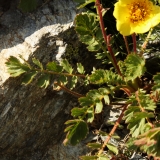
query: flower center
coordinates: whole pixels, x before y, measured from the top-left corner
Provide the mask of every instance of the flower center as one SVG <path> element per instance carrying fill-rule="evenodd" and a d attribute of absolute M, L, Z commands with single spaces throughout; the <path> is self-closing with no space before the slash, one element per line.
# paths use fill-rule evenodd
<path fill-rule="evenodd" d="M 150 7 L 151 4 L 148 0 L 148 2 L 144 0 L 145 1 L 139 2 L 134 2 L 130 4 L 129 5 L 130 21 L 133 23 L 137 23 L 143 21 L 147 18 L 150 13 L 151 9 L 150 10 L 151 5 Z"/>

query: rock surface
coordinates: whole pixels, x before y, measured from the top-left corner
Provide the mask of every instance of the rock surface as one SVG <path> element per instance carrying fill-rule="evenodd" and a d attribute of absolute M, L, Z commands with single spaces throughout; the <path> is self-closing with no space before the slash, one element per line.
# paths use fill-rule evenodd
<path fill-rule="evenodd" d="M 70 118 L 70 110 L 75 104 L 77 99 L 72 96 L 62 91 L 56 92 L 50 86 L 46 89 L 41 89 L 33 84 L 27 86 L 21 85 L 21 77 L 15 78 L 10 78 L 5 66 L 6 59 L 10 56 L 15 56 L 22 55 L 27 61 L 31 61 L 31 58 L 36 57 L 44 64 L 55 59 L 60 59 L 66 48 L 72 41 L 75 46 L 78 42 L 73 28 L 73 21 L 76 14 L 77 14 L 76 5 L 72 0 L 52 0 L 46 1 L 38 6 L 37 10 L 31 13 L 23 13 L 16 8 L 17 1 L 13 0 L 8 8 L 2 11 L 0 15 L 0 84 L 0 160 L 77 160 L 80 155 L 85 154 L 86 150 L 85 145 L 82 143 L 75 147 L 74 148 L 70 146 L 64 147 L 62 143 L 65 135 L 63 132 L 64 128 L 64 122 Z"/>

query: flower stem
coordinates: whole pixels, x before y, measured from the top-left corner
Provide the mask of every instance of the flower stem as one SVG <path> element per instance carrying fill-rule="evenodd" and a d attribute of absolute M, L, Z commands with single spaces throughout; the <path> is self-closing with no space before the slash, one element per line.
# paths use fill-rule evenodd
<path fill-rule="evenodd" d="M 102 13 L 102 5 L 100 4 L 100 0 L 96 0 L 96 3 L 95 3 L 97 7 L 97 12 L 99 16 L 100 20 L 100 25 L 103 37 L 105 41 L 106 45 L 108 49 L 108 51 L 109 51 L 113 61 L 112 61 L 114 66 L 117 71 L 119 75 L 123 77 L 120 70 L 118 64 L 117 66 L 117 62 L 111 47 L 110 42 L 110 36 L 107 36 L 106 33 L 103 20 Z"/>
<path fill-rule="evenodd" d="M 133 50 L 135 54 L 137 52 L 136 39 L 136 34 L 134 32 L 132 35 L 133 45 Z"/>
<path fill-rule="evenodd" d="M 118 74 L 119 74 L 122 78 L 123 76 L 117 63 L 117 61 L 114 55 L 110 42 L 110 35 L 108 35 L 107 38 L 107 46 L 108 50 L 110 53 L 113 61 L 116 69 L 117 69 Z"/>
<path fill-rule="evenodd" d="M 126 36 L 123 36 L 125 44 L 127 51 L 128 54 L 130 54 L 129 45 L 128 46 L 128 41 Z"/>
<path fill-rule="evenodd" d="M 102 155 L 101 154 L 106 146 L 106 145 L 109 141 L 117 128 L 121 121 L 123 117 L 124 113 L 124 112 L 127 108 L 128 104 L 126 104 L 122 107 L 124 107 L 121 113 L 114 126 L 108 136 L 104 142 L 104 143 L 101 149 L 99 150 L 98 155 Z"/>

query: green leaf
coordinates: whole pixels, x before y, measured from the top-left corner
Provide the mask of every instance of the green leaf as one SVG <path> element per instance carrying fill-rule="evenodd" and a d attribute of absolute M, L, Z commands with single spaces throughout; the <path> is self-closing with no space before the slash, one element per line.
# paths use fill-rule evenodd
<path fill-rule="evenodd" d="M 87 5 L 91 3 L 95 2 L 95 0 L 73 0 L 76 2 L 80 3 L 79 7 L 78 8 L 78 9 L 83 8 Z"/>
<path fill-rule="evenodd" d="M 73 125 L 72 129 L 68 132 L 67 139 L 69 139 L 71 144 L 74 145 L 75 145 L 81 141 L 81 140 L 85 138 L 88 133 L 88 127 L 85 121 L 79 120 L 78 122 Z"/>
<path fill-rule="evenodd" d="M 104 98 L 105 104 L 109 104 L 108 105 L 110 104 L 110 100 L 108 95 L 105 95 Z"/>
<path fill-rule="evenodd" d="M 117 85 L 115 86 L 119 85 L 124 84 L 124 82 L 122 78 L 117 74 L 111 71 L 107 70 L 100 69 L 98 70 L 93 71 L 91 75 L 89 77 L 90 82 L 94 84 L 105 84 L 105 83 L 109 85 Z"/>
<path fill-rule="evenodd" d="M 36 9 L 37 5 L 37 0 L 20 0 L 19 6 L 18 6 L 22 11 L 27 12 L 34 11 L 32 10 Z"/>
<path fill-rule="evenodd" d="M 49 74 L 45 74 L 41 76 L 38 80 L 37 85 L 41 87 L 47 88 L 48 84 L 49 86 L 50 80 L 50 75 Z"/>
<path fill-rule="evenodd" d="M 65 76 L 63 75 L 58 78 L 58 81 L 61 85 L 61 82 L 64 86 L 65 85 L 68 83 L 68 78 Z"/>
<path fill-rule="evenodd" d="M 121 62 L 120 68 L 123 75 L 125 75 L 125 78 L 127 81 L 132 80 L 132 81 L 138 77 L 139 77 L 144 74 L 145 70 L 146 72 L 145 63 L 145 59 L 134 53 L 132 53 L 128 55 L 124 62 Z"/>
<path fill-rule="evenodd" d="M 104 155 L 100 155 L 98 159 L 96 160 L 110 160 L 110 158 L 108 158 L 108 157 Z"/>
<path fill-rule="evenodd" d="M 60 63 L 61 67 L 62 65 L 64 69 L 65 70 L 69 73 L 71 74 L 73 71 L 72 67 L 71 66 L 67 60 L 68 59 L 63 59 Z"/>
<path fill-rule="evenodd" d="M 70 90 L 71 89 L 75 88 L 78 80 L 77 76 L 72 76 L 71 81 L 69 85 Z"/>
<path fill-rule="evenodd" d="M 110 144 L 106 144 L 106 145 L 110 151 L 111 151 L 117 155 L 118 154 L 118 150 L 117 147 L 109 143 Z"/>
<path fill-rule="evenodd" d="M 33 63 L 38 66 L 41 70 L 43 70 L 43 66 L 41 62 L 37 59 L 36 58 L 32 58 Z"/>
<path fill-rule="evenodd" d="M 103 106 L 102 102 L 101 101 L 97 103 L 96 104 L 95 113 L 101 113 L 102 112 Z"/>
<path fill-rule="evenodd" d="M 86 43 L 84 44 L 88 45 L 87 47 L 89 51 L 98 51 L 101 47 L 103 42 L 103 38 L 101 33 L 100 35 L 99 22 L 98 23 L 97 18 L 96 14 L 90 13 L 83 13 L 78 15 L 77 15 L 75 19 L 75 25 L 76 23 L 75 29 L 76 31 L 79 35 L 81 42 Z"/>
<path fill-rule="evenodd" d="M 154 100 L 150 98 L 150 95 L 146 94 L 145 93 L 143 90 L 139 90 L 138 93 L 138 98 L 139 96 L 141 106 L 146 110 L 154 111 L 156 107 L 156 105 L 154 101 L 152 101 Z"/>
<path fill-rule="evenodd" d="M 88 107 L 87 113 L 88 113 L 87 117 L 87 121 L 88 123 L 92 123 L 94 119 L 94 107 L 92 105 L 89 109 Z"/>
<path fill-rule="evenodd" d="M 81 156 L 80 159 L 83 160 L 97 160 L 98 157 L 96 156 Z"/>
<path fill-rule="evenodd" d="M 93 149 L 98 149 L 102 147 L 102 144 L 100 143 L 88 143 L 87 146 Z"/>
<path fill-rule="evenodd" d="M 138 140 L 135 140 L 134 144 L 141 147 L 139 148 L 148 154 L 148 155 L 152 155 L 154 157 L 160 157 L 160 152 L 159 148 L 160 144 L 160 127 L 155 128 L 149 130 L 149 131 L 143 134 L 138 137 Z"/>
<path fill-rule="evenodd" d="M 72 119 L 74 120 L 69 120 L 64 123 L 66 124 L 72 124 L 80 122 L 79 121 L 79 119 Z"/>
<path fill-rule="evenodd" d="M 55 62 L 53 61 L 54 62 L 49 62 L 46 67 L 48 70 L 56 72 L 62 72 L 63 71 L 63 67 L 59 65 Z"/>
<path fill-rule="evenodd" d="M 87 93 L 87 97 L 92 99 L 94 103 L 95 102 L 99 102 L 103 97 L 100 93 L 99 90 L 93 89 L 95 90 L 91 90 Z"/>
<path fill-rule="evenodd" d="M 6 63 L 4 64 L 6 64 L 8 73 L 11 73 L 9 74 L 13 77 L 21 76 L 20 75 L 30 70 L 29 66 L 20 62 L 20 60 L 13 56 L 10 56 Z"/>
<path fill-rule="evenodd" d="M 152 88 L 153 92 L 152 95 L 157 98 L 158 98 L 159 101 L 160 97 L 160 73 L 157 73 L 157 74 L 153 76 L 154 84 L 154 86 Z"/>
<path fill-rule="evenodd" d="M 25 74 L 22 80 L 22 83 L 27 85 L 28 84 L 32 82 L 33 78 L 37 75 L 37 71 L 32 71 L 32 72 Z"/>
<path fill-rule="evenodd" d="M 84 74 L 85 73 L 84 68 L 81 63 L 77 63 L 77 70 L 80 74 Z"/>
<path fill-rule="evenodd" d="M 71 110 L 71 115 L 74 117 L 82 116 L 86 114 L 87 110 L 87 107 L 80 108 L 76 107 Z"/>
<path fill-rule="evenodd" d="M 92 99 L 90 99 L 87 97 L 82 97 L 78 99 L 81 106 L 89 106 L 93 104 L 94 103 Z"/>

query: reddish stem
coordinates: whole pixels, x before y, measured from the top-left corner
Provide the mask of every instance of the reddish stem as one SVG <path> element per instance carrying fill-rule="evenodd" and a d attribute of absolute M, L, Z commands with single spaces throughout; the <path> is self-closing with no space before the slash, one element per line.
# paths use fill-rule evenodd
<path fill-rule="evenodd" d="M 135 54 L 137 52 L 136 41 L 136 34 L 134 32 L 132 35 L 133 45 L 133 50 Z"/>
<path fill-rule="evenodd" d="M 106 33 L 103 20 L 102 13 L 102 5 L 100 4 L 100 0 L 96 0 L 97 11 L 100 19 L 100 25 L 103 36 L 104 39 L 107 46 L 108 50 L 109 51 L 113 61 L 115 67 L 119 75 L 123 77 L 120 70 L 118 64 L 117 66 L 117 62 L 111 47 L 110 42 L 110 35 L 108 36 L 107 37 Z"/>
<path fill-rule="evenodd" d="M 102 155 L 101 154 L 106 146 L 106 145 L 109 141 L 117 128 L 121 121 L 123 117 L 124 113 L 127 108 L 128 104 L 126 104 L 122 107 L 124 107 L 119 117 L 111 131 L 105 141 L 101 149 L 98 153 L 98 155 Z"/>
<path fill-rule="evenodd" d="M 126 36 L 123 36 L 125 44 L 127 51 L 128 54 L 130 54 L 129 45 L 128 46 L 128 41 Z"/>
<path fill-rule="evenodd" d="M 118 65 L 117 66 L 117 61 L 114 55 L 110 42 L 110 36 L 112 35 L 108 35 L 107 38 L 107 45 L 108 51 L 109 51 L 115 66 L 119 75 L 123 77 L 123 76 Z"/>

